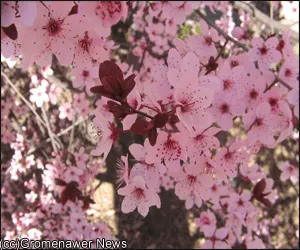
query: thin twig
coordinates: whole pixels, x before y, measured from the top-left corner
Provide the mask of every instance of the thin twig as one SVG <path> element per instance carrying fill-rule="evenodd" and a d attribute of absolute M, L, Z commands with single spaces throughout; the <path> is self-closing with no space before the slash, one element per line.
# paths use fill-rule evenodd
<path fill-rule="evenodd" d="M 60 137 L 63 135 L 69 132 L 73 127 L 77 126 L 82 123 L 86 121 L 88 119 L 82 119 L 84 120 L 79 119 L 81 120 L 78 120 L 75 124 L 70 126 L 62 131 L 55 136 Z M 36 150 L 40 148 L 46 144 L 50 142 L 50 138 L 47 139 L 47 140 L 41 143 L 37 146 L 33 148 L 29 149 L 28 154 L 29 155 L 36 151 Z"/>
<path fill-rule="evenodd" d="M 207 16 L 200 12 L 201 11 L 197 9 L 195 12 L 208 24 L 216 30 L 217 30 L 219 34 L 220 34 L 226 39 L 227 39 L 232 42 L 236 45 L 241 48 L 245 51 L 248 51 L 248 48 L 243 44 L 239 42 L 227 34 L 220 28 L 216 25 L 210 20 L 209 20 Z"/>
<path fill-rule="evenodd" d="M 42 105 L 41 109 L 45 120 L 46 121 L 46 125 L 48 132 L 51 142 L 53 150 L 56 152 L 57 152 L 57 148 L 55 143 L 53 133 L 51 129 L 50 123 L 47 116 L 46 112 L 43 105 Z"/>
<path fill-rule="evenodd" d="M 272 21 L 270 17 L 262 12 L 256 8 L 255 11 L 255 18 L 261 22 L 271 27 L 271 25 L 273 25 L 274 30 L 282 32 L 290 28 L 289 27 L 289 26 L 282 23 L 278 21 L 274 20 Z M 244 1 L 234 1 L 234 6 L 235 6 L 242 9 L 247 12 L 252 12 L 253 6 L 251 9 L 251 5 L 253 4 L 249 4 Z M 299 41 L 299 33 L 294 31 L 295 30 L 291 30 L 291 36 L 295 41 Z"/>
<path fill-rule="evenodd" d="M 23 101 L 30 109 L 35 115 L 41 124 L 42 124 L 46 127 L 47 127 L 46 124 L 40 116 L 35 110 L 32 106 L 27 100 L 16 87 L 11 81 L 8 77 L 4 72 L 1 72 L 1 76 L 3 76 L 8 84 L 10 85 Z"/>
<path fill-rule="evenodd" d="M 134 112 L 139 114 L 148 118 L 153 119 L 153 117 L 152 116 L 145 113 L 141 111 L 139 111 L 135 109 L 131 106 L 130 105 L 128 102 L 127 104 L 130 109 L 132 109 L 133 112 L 134 110 Z"/>
<path fill-rule="evenodd" d="M 74 126 L 76 119 L 77 115 L 75 110 L 74 113 L 72 126 L 72 129 L 70 135 L 70 139 L 68 147 L 68 150 L 71 154 L 72 152 L 72 147 L 74 136 L 75 126 Z"/>
<path fill-rule="evenodd" d="M 141 68 L 142 68 L 145 56 L 147 49 L 146 47 L 143 52 L 142 57 L 140 63 L 138 67 L 138 72 L 140 72 Z"/>

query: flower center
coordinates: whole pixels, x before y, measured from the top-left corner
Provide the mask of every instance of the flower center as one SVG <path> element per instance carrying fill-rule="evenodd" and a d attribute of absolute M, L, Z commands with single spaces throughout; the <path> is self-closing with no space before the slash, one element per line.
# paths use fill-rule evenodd
<path fill-rule="evenodd" d="M 165 141 L 164 146 L 168 149 L 175 149 L 177 145 L 177 142 L 169 138 L 168 138 L 166 142 Z"/>
<path fill-rule="evenodd" d="M 82 75 L 85 79 L 86 78 L 89 76 L 89 71 L 85 70 L 82 71 Z"/>
<path fill-rule="evenodd" d="M 217 188 L 215 184 L 214 184 L 211 189 L 213 190 L 211 191 L 215 191 L 213 192 L 217 191 Z"/>
<path fill-rule="evenodd" d="M 229 89 L 232 85 L 232 82 L 229 80 L 225 80 L 223 81 L 224 85 L 224 90 L 225 90 Z"/>
<path fill-rule="evenodd" d="M 222 114 L 230 112 L 229 111 L 229 106 L 226 104 L 222 104 L 221 106 L 221 110 Z"/>
<path fill-rule="evenodd" d="M 291 77 L 292 75 L 292 71 L 290 69 L 286 69 L 285 72 L 285 77 Z"/>
<path fill-rule="evenodd" d="M 232 159 L 232 153 L 231 152 L 227 152 L 224 157 L 226 160 Z"/>
<path fill-rule="evenodd" d="M 144 190 L 140 188 L 136 188 L 134 191 L 135 198 L 136 197 L 139 201 L 141 198 L 145 198 Z"/>
<path fill-rule="evenodd" d="M 277 105 L 278 104 L 278 100 L 275 98 L 270 98 L 269 100 L 269 104 L 273 107 Z"/>
<path fill-rule="evenodd" d="M 89 39 L 88 32 L 86 31 L 83 39 L 79 40 L 78 43 L 79 45 L 83 50 L 84 51 L 88 53 L 89 53 L 89 47 L 90 47 L 92 43 L 92 39 Z"/>
<path fill-rule="evenodd" d="M 244 206 L 244 204 L 243 200 L 239 199 L 238 204 L 240 206 Z"/>
<path fill-rule="evenodd" d="M 211 37 L 210 36 L 206 36 L 205 39 L 205 44 L 209 46 L 211 45 L 213 41 Z"/>
<path fill-rule="evenodd" d="M 265 46 L 259 49 L 261 54 L 262 55 L 266 55 L 268 51 L 268 50 Z"/>
<path fill-rule="evenodd" d="M 48 23 L 44 28 L 43 26 L 43 29 L 47 29 L 49 36 L 55 36 L 61 32 L 62 30 L 62 26 L 63 20 L 57 19 L 59 20 L 56 20 L 52 18 L 51 17 Z"/>
<path fill-rule="evenodd" d="M 187 180 L 188 178 L 189 184 L 191 187 L 196 181 L 196 176 L 188 175 Z"/>
<path fill-rule="evenodd" d="M 202 141 L 204 137 L 203 134 L 200 134 L 195 137 L 194 138 L 195 141 Z"/>
<path fill-rule="evenodd" d="M 288 172 L 291 174 L 292 172 L 293 174 L 294 168 L 291 164 L 288 168 Z"/>
<path fill-rule="evenodd" d="M 256 101 L 258 94 L 258 92 L 256 90 L 252 90 L 250 93 L 250 97 L 251 99 L 255 99 Z"/>
<path fill-rule="evenodd" d="M 201 222 L 205 225 L 210 225 L 210 220 L 207 216 L 203 216 L 201 220 Z"/>
<path fill-rule="evenodd" d="M 259 118 L 258 117 L 255 121 L 255 125 L 258 126 L 264 125 L 263 124 L 263 119 Z"/>

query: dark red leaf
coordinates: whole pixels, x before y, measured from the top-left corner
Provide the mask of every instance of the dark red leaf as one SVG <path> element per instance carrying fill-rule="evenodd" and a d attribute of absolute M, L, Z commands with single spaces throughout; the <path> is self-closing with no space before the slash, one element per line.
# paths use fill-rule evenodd
<path fill-rule="evenodd" d="M 80 185 L 75 181 L 72 181 L 66 185 L 68 185 L 68 187 L 72 188 L 76 188 Z"/>
<path fill-rule="evenodd" d="M 116 100 L 116 99 L 113 93 L 108 92 L 103 86 L 95 86 L 91 88 L 90 91 L 95 94 L 99 94 L 98 95 L 106 97 L 110 99 Z"/>
<path fill-rule="evenodd" d="M 81 207 L 85 210 L 89 208 L 90 204 L 95 204 L 94 200 L 93 200 L 89 197 L 87 196 L 82 197 L 81 199 L 83 202 L 83 207 Z"/>
<path fill-rule="evenodd" d="M 69 13 L 69 17 L 71 15 L 79 13 L 78 12 L 78 6 L 76 3 L 72 8 L 70 12 Z"/>
<path fill-rule="evenodd" d="M 267 208 L 271 208 L 272 206 L 272 204 L 269 199 L 265 198 L 262 198 L 257 200 L 264 204 Z"/>
<path fill-rule="evenodd" d="M 155 115 L 153 119 L 153 120 L 155 127 L 160 128 L 161 128 L 168 122 L 169 116 L 169 115 L 164 113 L 160 113 L 156 115 Z"/>
<path fill-rule="evenodd" d="M 157 134 L 157 130 L 154 126 L 154 128 L 150 129 L 148 133 L 148 136 L 150 144 L 153 146 L 156 144 L 157 137 L 158 133 Z"/>
<path fill-rule="evenodd" d="M 78 183 L 73 181 L 69 183 L 68 183 L 65 189 L 62 191 L 60 199 L 63 205 L 69 200 L 73 201 L 75 203 L 77 198 L 78 199 L 81 198 L 82 195 L 79 189 L 77 188 L 78 184 Z"/>
<path fill-rule="evenodd" d="M 180 121 L 177 115 L 174 114 L 170 116 L 172 117 L 169 118 L 169 123 L 174 124 L 175 124 Z"/>
<path fill-rule="evenodd" d="M 15 25 L 16 24 L 11 24 L 10 26 L 6 27 L 2 27 L 3 32 L 7 35 L 10 39 L 15 40 L 18 38 L 18 34 L 17 29 Z"/>
<path fill-rule="evenodd" d="M 153 128 L 153 123 L 149 122 L 145 121 L 147 120 L 141 119 L 136 121 L 135 122 L 131 127 L 130 130 L 131 131 L 134 133 L 141 135 L 147 135 L 149 130 L 152 128 Z"/>
<path fill-rule="evenodd" d="M 266 186 L 266 184 L 265 179 L 261 179 L 255 186 L 253 192 L 254 197 L 257 199 L 261 198 L 262 196 L 263 198 L 263 192 Z"/>
<path fill-rule="evenodd" d="M 120 82 L 122 82 L 124 81 L 123 77 L 123 73 L 117 64 L 111 61 L 109 61 L 107 60 L 100 64 L 99 71 L 99 78 L 102 82 L 102 78 L 106 76 L 112 76 L 118 79 L 119 79 Z"/>
<path fill-rule="evenodd" d="M 116 99 L 121 99 L 123 91 L 122 87 L 120 83 L 117 78 L 116 78 L 112 76 L 106 76 L 102 78 L 101 81 L 105 90 L 109 93 L 110 93 L 117 97 L 121 97 Z"/>
<path fill-rule="evenodd" d="M 136 75 L 135 74 L 131 74 L 133 75 L 128 76 L 124 81 L 122 84 L 123 93 L 122 97 L 123 99 L 127 97 L 130 92 L 134 89 L 136 83 L 134 79 Z"/>
<path fill-rule="evenodd" d="M 61 180 L 62 179 L 55 178 L 55 184 L 61 186 L 66 186 L 67 185 L 65 181 Z"/>
<path fill-rule="evenodd" d="M 119 104 L 115 102 L 111 101 L 107 101 L 107 105 L 109 110 L 109 112 L 113 113 L 114 117 L 120 119 L 124 119 L 127 115 L 127 113 L 125 109 Z"/>

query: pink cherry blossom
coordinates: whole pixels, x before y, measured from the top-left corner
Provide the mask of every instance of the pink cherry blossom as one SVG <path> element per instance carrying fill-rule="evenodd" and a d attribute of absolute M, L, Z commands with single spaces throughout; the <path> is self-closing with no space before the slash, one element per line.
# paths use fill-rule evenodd
<path fill-rule="evenodd" d="M 299 83 L 298 76 L 299 78 L 299 62 L 298 58 L 294 56 L 290 56 L 284 63 L 281 68 L 279 72 L 279 77 L 284 81 L 290 85 L 291 87 L 295 87 L 300 84 Z"/>
<path fill-rule="evenodd" d="M 197 35 L 189 36 L 186 41 L 187 45 L 191 51 L 192 51 L 200 58 L 204 56 L 208 57 L 212 56 L 215 57 L 217 53 L 217 52 L 216 48 L 214 44 L 218 39 L 218 34 L 216 30 L 214 29 L 208 29 L 208 26 L 204 20 L 200 20 L 200 23 L 201 35 Z"/>
<path fill-rule="evenodd" d="M 200 231 L 205 232 L 207 231 L 209 235 L 215 232 L 216 228 L 216 218 L 213 212 L 209 211 L 205 211 L 200 214 L 200 218 L 196 218 L 195 221 L 195 222 L 199 228 Z"/>
<path fill-rule="evenodd" d="M 298 182 L 299 178 L 299 172 L 297 168 L 289 163 L 288 161 L 287 161 L 280 164 L 279 167 L 282 172 L 280 176 L 280 179 L 283 181 L 285 181 L 289 179 L 295 184 Z"/>
<path fill-rule="evenodd" d="M 233 117 L 236 116 L 243 114 L 246 108 L 245 103 L 234 100 L 232 100 L 231 95 L 218 93 L 217 95 L 216 93 L 214 100 L 212 104 L 212 108 L 209 109 L 209 112 L 213 115 L 214 119 L 214 121 L 218 123 L 222 129 L 226 131 L 230 130 L 233 126 Z"/>
<path fill-rule="evenodd" d="M 180 166 L 180 160 L 187 161 L 186 144 L 186 140 L 182 137 L 181 133 L 177 133 L 169 134 L 163 131 L 158 133 L 157 144 L 153 147 L 149 147 L 149 151 L 147 155 L 145 161 L 150 164 L 157 162 L 159 162 L 164 159 L 167 169 L 178 169 Z"/>
<path fill-rule="evenodd" d="M 225 228 L 220 228 L 215 231 L 205 231 L 204 233 L 206 238 L 207 238 L 204 243 L 200 248 L 203 249 L 228 249 L 229 247 L 225 241 L 223 241 L 226 237 L 228 233 L 227 229 Z"/>
<path fill-rule="evenodd" d="M 118 194 L 125 196 L 123 200 L 121 208 L 123 213 L 128 213 L 134 211 L 136 207 L 138 211 L 141 215 L 145 217 L 148 213 L 149 211 L 149 207 L 153 206 L 154 205 L 158 207 L 156 208 L 160 208 L 160 200 L 159 196 L 155 192 L 150 189 L 148 189 L 145 183 L 145 180 L 140 176 L 135 176 L 130 183 L 126 186 L 118 190 Z"/>
<path fill-rule="evenodd" d="M 251 111 L 244 115 L 243 120 L 245 127 L 248 131 L 247 136 L 249 143 L 252 144 L 256 142 L 257 141 L 259 141 L 265 144 L 274 144 L 275 142 L 274 136 L 275 134 L 273 127 L 278 125 L 278 116 L 272 114 L 271 111 L 271 107 L 268 103 L 264 102 L 263 101 L 256 109 L 256 111 Z"/>
<path fill-rule="evenodd" d="M 72 61 L 74 53 L 74 38 L 81 27 L 80 25 L 81 21 L 78 15 L 67 15 L 74 3 L 70 2 L 63 2 L 63 4 L 55 2 L 50 2 L 45 5 L 47 5 L 48 9 L 40 3 L 37 4 L 37 12 L 39 13 L 38 17 L 31 26 L 24 28 L 24 32 L 20 36 L 22 37 L 21 42 L 23 55 L 30 60 L 35 61 L 34 57 L 42 55 L 47 50 L 55 54 L 61 64 L 70 65 Z M 79 27 L 76 29 L 71 29 L 72 24 Z M 26 37 L 30 37 L 33 39 L 26 39 Z M 47 52 L 45 56 L 50 55 Z M 49 8 L 50 12 L 47 12 Z"/>
<path fill-rule="evenodd" d="M 35 102 L 37 106 L 38 107 L 42 107 L 43 103 L 45 102 L 49 102 L 49 97 L 47 93 L 46 92 L 46 87 L 41 85 L 35 88 L 33 88 L 29 91 L 31 92 L 30 99 L 31 102 Z"/>
<path fill-rule="evenodd" d="M 282 57 L 280 53 L 276 48 L 278 44 L 278 40 L 276 37 L 272 37 L 265 41 L 262 38 L 258 37 L 252 39 L 251 43 L 253 47 L 249 51 L 249 56 L 253 61 L 257 61 L 258 63 L 259 68 L 262 72 L 268 69 L 272 63 L 279 63 Z"/>
<path fill-rule="evenodd" d="M 244 164 L 245 165 L 240 166 L 240 172 L 244 179 L 244 180 L 249 181 L 255 182 L 264 177 L 264 174 L 261 169 L 263 169 L 258 164 L 254 164 L 250 166 L 248 166 Z"/>
<path fill-rule="evenodd" d="M 119 22 L 121 18 L 126 18 L 127 14 L 128 8 L 125 2 L 119 1 L 106 2 L 104 1 L 97 1 L 93 2 L 80 2 L 79 7 L 79 13 L 87 16 L 87 20 L 99 35 L 106 37 L 110 35 L 110 27 L 115 24 Z M 97 24 L 96 26 L 93 24 Z"/>
<path fill-rule="evenodd" d="M 189 157 L 191 158 L 195 158 L 198 156 L 202 154 L 206 155 L 210 155 L 211 154 L 210 150 L 217 149 L 220 145 L 219 141 L 215 136 L 216 134 L 221 131 L 221 129 L 214 127 L 209 127 L 207 128 L 202 130 L 198 129 L 190 134 L 187 145 L 188 145 L 187 149 Z"/>
<path fill-rule="evenodd" d="M 160 163 L 150 164 L 146 163 L 145 158 L 146 160 L 147 154 L 147 150 L 151 147 L 148 138 L 146 141 L 145 139 L 144 148 L 142 145 L 138 144 L 134 144 L 130 145 L 129 149 L 130 153 L 134 156 L 137 162 L 132 168 L 130 174 L 130 178 L 134 178 L 135 176 L 139 175 L 143 177 L 148 187 L 153 188 L 157 187 L 159 184 L 159 178 L 166 170 L 164 166 Z"/>
<path fill-rule="evenodd" d="M 247 211 L 253 206 L 251 202 L 250 203 L 251 193 L 249 192 L 244 192 L 240 195 L 239 195 L 235 193 L 230 194 L 230 197 L 231 201 L 229 204 L 228 208 L 228 212 L 232 213 L 234 212 L 240 214 L 242 218 L 245 218 Z"/>
<path fill-rule="evenodd" d="M 74 154 L 76 163 L 78 167 L 84 169 L 86 166 L 86 162 L 88 159 L 88 155 L 84 153 L 84 149 L 82 146 L 79 151 L 75 153 Z"/>
<path fill-rule="evenodd" d="M 181 200 L 185 200 L 185 205 L 186 209 L 192 208 L 196 204 L 200 208 L 202 204 L 202 199 L 206 197 L 205 194 L 207 191 L 205 180 L 206 176 L 202 174 L 202 167 L 199 167 L 195 164 L 187 164 L 187 162 L 184 166 L 184 172 L 180 169 L 175 171 L 177 172 L 172 173 L 172 176 L 175 177 L 176 184 L 175 185 L 175 193 Z"/>
<path fill-rule="evenodd" d="M 74 113 L 74 109 L 72 107 L 70 103 L 65 103 L 65 104 L 60 106 L 59 108 L 60 114 L 59 112 L 59 117 L 60 119 L 64 119 L 66 118 L 71 121 L 73 120 Z"/>
<path fill-rule="evenodd" d="M 176 114 L 182 123 L 188 128 L 194 127 L 203 128 L 208 126 L 206 125 L 211 123 L 211 115 L 205 111 L 210 105 L 213 99 L 214 91 L 211 89 L 203 87 L 197 87 L 198 83 L 198 78 L 191 75 L 185 72 L 182 76 L 178 86 L 175 87 L 174 98 L 176 102 Z"/>

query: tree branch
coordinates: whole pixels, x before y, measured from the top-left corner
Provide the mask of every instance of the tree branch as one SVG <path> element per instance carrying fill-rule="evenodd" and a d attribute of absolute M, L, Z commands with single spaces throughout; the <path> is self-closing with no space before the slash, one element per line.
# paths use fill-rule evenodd
<path fill-rule="evenodd" d="M 52 132 L 50 124 L 45 110 L 43 104 L 41 108 L 45 121 L 46 121 L 46 125 L 48 132 L 51 142 L 53 150 L 56 152 L 57 152 L 57 148 L 54 140 L 53 132 Z"/>
<path fill-rule="evenodd" d="M 275 20 L 273 20 L 269 17 L 250 4 L 246 4 L 245 2 L 241 1 L 235 1 L 234 4 L 237 7 L 242 9 L 247 12 L 252 12 L 250 5 L 253 8 L 255 8 L 255 16 L 258 20 L 267 25 L 270 27 L 272 27 L 273 25 L 274 30 L 278 31 L 282 31 L 281 32 L 286 30 L 289 29 L 289 26 L 283 24 Z M 291 35 L 294 40 L 299 41 L 299 34 L 296 32 L 292 30 L 291 31 Z"/>

